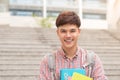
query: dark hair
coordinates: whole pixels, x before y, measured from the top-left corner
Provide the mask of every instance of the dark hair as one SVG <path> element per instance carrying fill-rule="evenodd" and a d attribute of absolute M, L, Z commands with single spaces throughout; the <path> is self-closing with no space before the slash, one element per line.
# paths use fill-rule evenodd
<path fill-rule="evenodd" d="M 71 11 L 63 11 L 65 12 L 61 12 L 58 16 L 56 20 L 56 25 L 57 27 L 67 24 L 72 24 L 77 25 L 78 29 L 81 25 L 81 22 L 79 17 L 75 12 Z"/>

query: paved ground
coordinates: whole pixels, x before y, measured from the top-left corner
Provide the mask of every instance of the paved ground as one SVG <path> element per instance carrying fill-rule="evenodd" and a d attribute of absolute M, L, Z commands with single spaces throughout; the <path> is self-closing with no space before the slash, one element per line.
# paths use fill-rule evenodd
<path fill-rule="evenodd" d="M 45 54 L 50 53 L 54 50 L 59 47 L 60 43 L 56 34 L 55 33 L 55 29 L 41 28 L 37 28 L 19 27 L 15 27 L 1 26 L 0 29 L 0 80 L 38 80 L 39 70 L 39 64 L 41 59 Z M 109 80 L 116 80 L 120 79 L 120 39 L 119 32 L 117 32 L 111 33 L 105 30 L 84 30 L 86 29 L 82 30 L 79 41 L 79 45 L 84 48 L 88 49 L 93 50 L 99 55 L 104 65 L 105 70 L 107 77 L 108 75 Z"/>
<path fill-rule="evenodd" d="M 25 16 L 10 16 L 10 26 L 23 27 L 39 27 L 39 26 L 35 19 L 33 18 L 35 17 Z"/>

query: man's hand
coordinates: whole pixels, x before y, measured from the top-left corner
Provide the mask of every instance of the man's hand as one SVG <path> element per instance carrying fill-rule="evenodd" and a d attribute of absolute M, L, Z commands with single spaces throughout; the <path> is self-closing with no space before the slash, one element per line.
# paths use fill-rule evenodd
<path fill-rule="evenodd" d="M 68 77 L 68 80 L 72 80 L 72 77 Z"/>

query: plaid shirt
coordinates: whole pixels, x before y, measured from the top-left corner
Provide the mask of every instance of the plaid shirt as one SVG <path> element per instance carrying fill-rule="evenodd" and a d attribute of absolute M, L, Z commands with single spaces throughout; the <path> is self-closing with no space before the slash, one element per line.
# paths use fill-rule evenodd
<path fill-rule="evenodd" d="M 87 57 L 87 52 L 86 50 L 79 47 L 78 48 L 78 49 L 76 53 L 72 59 L 70 59 L 67 57 L 66 56 L 62 48 L 58 49 L 55 53 L 56 58 L 55 63 L 56 61 L 56 68 L 55 73 L 57 77 L 57 80 L 60 80 L 60 69 L 65 68 L 82 68 L 83 64 L 84 65 L 87 58 L 86 55 Z M 94 63 L 93 69 L 91 75 L 93 79 L 94 80 L 107 80 L 107 78 L 104 74 L 104 70 L 100 59 L 95 53 L 94 57 L 95 65 Z M 48 66 L 48 56 L 45 56 L 42 60 L 40 66 L 40 73 L 39 80 L 51 80 L 51 75 L 50 70 Z M 88 67 L 85 68 L 86 72 L 86 75 L 88 75 Z"/>

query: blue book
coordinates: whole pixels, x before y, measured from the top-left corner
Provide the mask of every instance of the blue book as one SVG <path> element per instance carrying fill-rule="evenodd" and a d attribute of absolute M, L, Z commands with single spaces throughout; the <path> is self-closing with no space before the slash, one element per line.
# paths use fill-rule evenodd
<path fill-rule="evenodd" d="M 61 69 L 60 72 L 60 80 L 68 80 L 68 77 L 72 77 L 73 73 L 75 72 L 79 73 L 83 75 L 86 75 L 85 69 L 75 68 L 68 68 L 70 69 L 66 68 L 65 69 Z"/>

